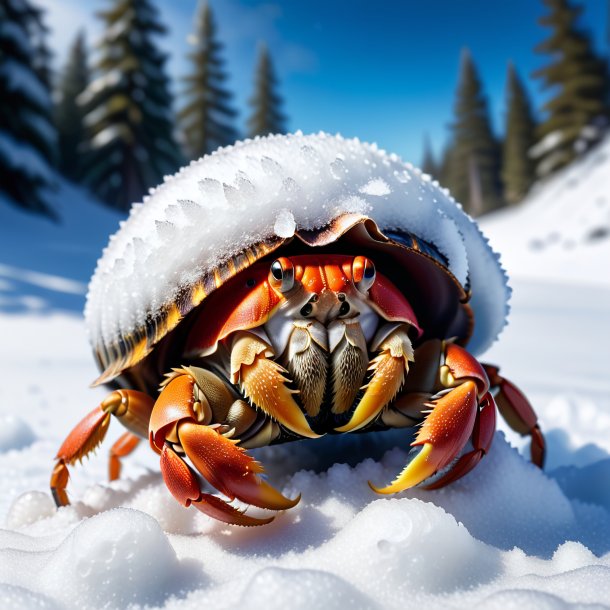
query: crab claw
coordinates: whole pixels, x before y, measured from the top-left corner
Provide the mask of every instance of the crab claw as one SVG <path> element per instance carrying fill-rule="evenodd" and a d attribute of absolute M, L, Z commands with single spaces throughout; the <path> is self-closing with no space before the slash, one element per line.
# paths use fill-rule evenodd
<path fill-rule="evenodd" d="M 166 445 L 162 448 L 161 459 L 161 472 L 168 488 L 174 497 L 184 506 L 193 506 L 203 513 L 215 519 L 232 525 L 249 526 L 263 525 L 272 521 L 275 517 L 261 518 L 256 518 L 245 514 L 221 499 L 209 494 L 200 492 L 198 481 L 194 472 L 173 449 Z"/>
<path fill-rule="evenodd" d="M 472 380 L 468 380 L 433 403 L 433 409 L 424 422 L 412 446 L 422 446 L 421 450 L 390 485 L 380 489 L 369 482 L 369 486 L 376 492 L 382 494 L 396 493 L 417 485 L 451 463 L 459 454 L 472 434 L 478 409 L 477 385 Z"/>
<path fill-rule="evenodd" d="M 297 392 L 286 387 L 288 371 L 269 358 L 273 353 L 268 345 L 260 339 L 252 334 L 243 333 L 235 339 L 231 353 L 231 368 L 232 382 L 241 385 L 245 396 L 272 418 L 293 432 L 305 438 L 319 438 L 319 435 L 312 431 L 306 418 L 293 396 Z"/>
<path fill-rule="evenodd" d="M 178 436 L 182 447 L 197 470 L 217 489 L 231 499 L 236 498 L 243 502 L 262 508 L 273 510 L 284 510 L 294 507 L 300 500 L 300 496 L 291 501 L 257 475 L 263 472 L 262 466 L 231 440 L 221 435 L 214 429 L 196 424 L 185 420 L 178 426 Z"/>
<path fill-rule="evenodd" d="M 369 369 L 374 372 L 358 405 L 354 411 L 348 423 L 335 429 L 338 433 L 352 432 L 361 429 L 375 419 L 381 412 L 396 396 L 403 384 L 409 368 L 409 361 L 413 361 L 413 350 L 406 329 L 399 327 L 383 341 L 380 347 L 380 352 L 371 362 Z"/>
<path fill-rule="evenodd" d="M 283 510 L 291 508 L 299 502 L 300 496 L 292 501 L 260 478 L 264 468 L 236 444 L 238 440 L 230 439 L 220 433 L 222 426 L 200 423 L 194 401 L 195 387 L 196 382 L 191 371 L 182 369 L 167 384 L 155 404 L 150 423 L 150 443 L 161 456 L 161 468 L 165 483 L 174 497 L 185 506 L 193 505 L 200 511 L 224 522 L 239 525 L 261 525 L 269 522 L 274 517 L 261 519 L 246 515 L 220 498 L 202 492 L 195 471 L 201 474 L 208 483 L 232 500 L 236 498 L 244 503 L 271 510 Z M 195 470 L 186 463 L 185 458 L 189 460 Z"/>

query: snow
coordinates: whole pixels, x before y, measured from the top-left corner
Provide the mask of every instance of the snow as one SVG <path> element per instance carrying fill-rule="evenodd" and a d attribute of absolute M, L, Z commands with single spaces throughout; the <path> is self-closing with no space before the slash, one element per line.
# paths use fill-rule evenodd
<path fill-rule="evenodd" d="M 6 86 L 9 91 L 19 91 L 25 97 L 35 102 L 41 108 L 47 108 L 51 103 L 48 93 L 42 84 L 33 72 L 27 69 L 22 65 L 10 58 L 3 58 L 0 68 L 0 78 L 5 82 Z"/>
<path fill-rule="evenodd" d="M 297 230 L 318 229 L 345 212 L 365 214 L 373 218 L 383 230 L 403 229 L 435 244 L 448 259 L 450 269 L 464 286 L 471 283 L 476 324 L 469 348 L 475 354 L 486 350 L 505 324 L 509 291 L 496 255 L 472 221 L 443 189 L 414 167 L 373 145 L 326 134 L 309 135 L 297 134 L 245 140 L 192 163 L 151 192 L 142 205 L 135 204 L 122 229 L 113 236 L 100 261 L 90 285 L 85 315 L 92 345 L 110 345 L 142 324 L 145 316 L 154 316 L 184 288 L 196 282 L 220 263 L 239 253 L 243 248 L 275 236 L 289 237 Z"/>
<path fill-rule="evenodd" d="M 5 20 L 0 23 L 0 39 L 10 39 L 15 46 L 22 54 L 29 55 L 31 52 L 31 44 L 28 35 L 20 25 L 11 21 Z"/>
<path fill-rule="evenodd" d="M 608 167 L 610 160 L 610 139 L 606 139 L 582 159 L 569 166 L 543 184 L 536 186 L 520 208 L 504 210 L 483 219 L 481 225 L 492 244 L 502 252 L 502 262 L 509 274 L 577 284 L 600 284 L 610 287 L 610 274 L 606 266 L 610 260 L 610 174 Z"/>
<path fill-rule="evenodd" d="M 602 173 L 610 171 L 610 158 L 600 157 L 608 143 L 591 151 L 578 172 L 567 171 L 538 189 L 524 205 L 483 221 L 509 266 L 514 295 L 509 325 L 484 360 L 501 364 L 503 372 L 525 390 L 537 409 L 550 449 L 544 472 L 531 465 L 507 440 L 521 448 L 524 443 L 502 425 L 488 456 L 465 478 L 439 491 L 414 490 L 383 499 L 373 493 L 365 482 L 388 483 L 407 460 L 409 437 L 404 431 L 327 438 L 263 449 L 256 453 L 274 483 L 289 496 L 302 492 L 302 502 L 267 526 L 252 529 L 226 526 L 176 504 L 162 482 L 156 455 L 144 445 L 125 461 L 122 480 L 105 483 L 107 450 L 123 429 L 114 421 L 103 449 L 72 471 L 70 489 L 73 504 L 56 512 L 47 487 L 54 454 L 71 426 L 106 395 L 104 389 L 87 387 L 96 374 L 83 323 L 73 302 L 85 295 L 61 292 L 62 284 L 42 286 L 15 279 L 23 271 L 83 285 L 100 247 L 118 219 L 88 200 L 84 192 L 62 184 L 62 226 L 3 206 L 7 224 L 0 225 L 0 291 L 14 304 L 34 293 L 45 302 L 44 311 L 0 305 L 0 362 L 5 383 L 0 384 L 0 424 L 5 440 L 0 451 L 0 513 L 6 520 L 0 532 L 0 597 L 2 608 L 163 608 L 167 610 L 325 608 L 542 608 L 610 608 L 610 385 L 606 362 L 610 309 L 610 284 L 588 241 L 577 239 L 569 252 L 550 244 L 560 269 L 555 271 L 542 250 L 527 248 L 530 238 L 544 238 L 548 230 L 585 236 L 598 223 L 596 198 L 604 194 Z M 289 233 L 293 211 L 284 205 L 278 229 Z M 168 212 L 168 222 L 181 218 L 187 208 L 176 205 Z M 238 176 L 239 188 L 257 188 L 247 175 Z M 594 243 L 603 257 L 609 237 Z M 579 228 L 571 213 L 590 219 Z M 570 212 L 569 198 L 578 203 L 578 212 Z M 161 224 L 160 233 L 175 229 Z"/>
<path fill-rule="evenodd" d="M 42 180 L 46 183 L 52 182 L 54 178 L 52 171 L 47 163 L 39 153 L 32 147 L 16 140 L 7 132 L 0 130 L 0 156 L 2 156 L 5 164 L 17 168 L 22 172 L 29 176 L 32 180 Z"/>

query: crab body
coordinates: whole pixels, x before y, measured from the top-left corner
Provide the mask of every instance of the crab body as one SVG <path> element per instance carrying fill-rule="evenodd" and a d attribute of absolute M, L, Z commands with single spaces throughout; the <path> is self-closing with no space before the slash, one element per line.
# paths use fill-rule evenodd
<path fill-rule="evenodd" d="M 489 449 L 495 428 L 496 403 L 514 429 L 532 436 L 532 458 L 541 466 L 545 447 L 534 412 L 522 393 L 493 368 L 481 365 L 466 347 L 473 340 L 481 348 L 499 328 L 497 316 L 507 305 L 474 293 L 485 274 L 475 266 L 460 281 L 454 247 L 442 248 L 396 223 L 382 230 L 377 223 L 382 214 L 368 216 L 357 210 L 337 209 L 325 223 L 312 226 L 290 214 L 295 227 L 291 235 L 254 236 L 214 265 L 186 275 L 169 300 L 145 306 L 145 315 L 126 319 L 123 312 L 108 324 L 108 311 L 98 306 L 93 340 L 102 374 L 97 383 L 114 383 L 116 389 L 72 431 L 60 449 L 50 484 L 58 505 L 67 504 L 68 466 L 94 449 L 102 440 L 113 415 L 129 429 L 111 449 L 110 479 L 119 477 L 121 460 L 145 437 L 159 455 L 162 475 L 174 498 L 224 522 L 240 525 L 260 525 L 273 519 L 251 516 L 229 503 L 233 500 L 271 510 L 283 510 L 296 505 L 260 477 L 263 467 L 246 452 L 252 448 L 325 435 L 419 427 L 408 463 L 392 484 L 373 491 L 392 494 L 422 483 L 431 488 L 445 485 L 469 472 Z M 362 154 L 372 173 L 358 192 L 378 197 L 386 178 L 375 177 L 375 167 L 391 167 L 398 183 L 404 184 L 405 167 L 358 142 L 329 138 L 326 143 L 341 148 L 333 163 L 351 158 L 356 170 Z M 100 264 L 91 286 L 88 314 L 91 319 L 92 301 L 110 302 L 112 269 L 119 269 L 143 240 L 134 236 L 111 266 Z M 504 276 L 481 236 L 458 215 L 459 235 L 476 241 L 465 253 L 480 253 L 490 286 Z M 316 137 L 297 136 L 268 138 L 272 150 L 297 143 L 303 156 Z M 260 162 L 268 176 L 281 171 L 264 155 Z M 211 494 L 202 487 L 201 478 L 229 500 Z M 145 223 L 137 213 L 130 221 L 137 232 Z M 214 155 L 199 163 L 213 171 Z M 458 209 L 454 205 L 445 209 L 445 221 Z M 254 149 L 266 140 L 241 145 Z M 429 186 L 440 199 L 442 192 L 434 185 Z"/>

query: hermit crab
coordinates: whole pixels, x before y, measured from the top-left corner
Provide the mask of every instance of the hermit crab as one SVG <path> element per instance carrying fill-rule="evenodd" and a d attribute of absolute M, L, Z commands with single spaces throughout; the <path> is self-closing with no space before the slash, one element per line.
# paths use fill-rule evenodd
<path fill-rule="evenodd" d="M 323 436 L 417 427 L 406 467 L 387 487 L 370 486 L 377 493 L 390 494 L 418 485 L 439 488 L 467 474 L 489 450 L 495 428 L 497 406 L 511 427 L 530 438 L 532 460 L 542 466 L 545 445 L 533 410 L 524 395 L 493 366 L 479 364 L 475 356 L 490 346 L 506 322 L 508 294 L 506 274 L 475 224 L 439 185 L 417 170 L 372 145 L 325 134 L 296 134 L 247 140 L 191 163 L 132 209 L 130 217 L 111 240 L 91 281 L 85 315 L 92 346 L 102 373 L 95 384 L 109 384 L 110 394 L 72 430 L 59 450 L 50 485 L 57 505 L 67 505 L 68 467 L 99 446 L 113 416 L 128 429 L 110 450 L 110 479 L 119 477 L 121 460 L 145 437 L 159 457 L 161 472 L 168 489 L 179 502 L 226 523 L 249 526 L 267 523 L 274 518 L 250 514 L 243 504 L 281 512 L 300 501 L 286 497 L 263 478 L 263 466 L 250 455 L 249 449 Z"/>

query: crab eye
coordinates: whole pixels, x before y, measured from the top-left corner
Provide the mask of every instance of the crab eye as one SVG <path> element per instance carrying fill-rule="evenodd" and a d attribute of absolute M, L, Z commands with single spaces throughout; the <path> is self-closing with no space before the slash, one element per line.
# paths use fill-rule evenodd
<path fill-rule="evenodd" d="M 294 267 L 289 259 L 283 257 L 274 261 L 271 265 L 269 275 L 269 280 L 273 287 L 283 293 L 290 291 L 294 285 Z"/>
<path fill-rule="evenodd" d="M 339 316 L 343 316 L 350 312 L 350 304 L 346 301 L 344 301 L 341 305 L 340 309 L 339 310 Z"/>
<path fill-rule="evenodd" d="M 300 311 L 300 312 L 303 317 L 307 317 L 311 314 L 313 310 L 313 306 L 309 303 L 308 303 L 302 307 Z"/>
<path fill-rule="evenodd" d="M 376 274 L 375 266 L 371 260 L 363 256 L 358 256 L 354 258 L 352 265 L 352 279 L 357 289 L 362 292 L 367 292 L 375 282 Z"/>

